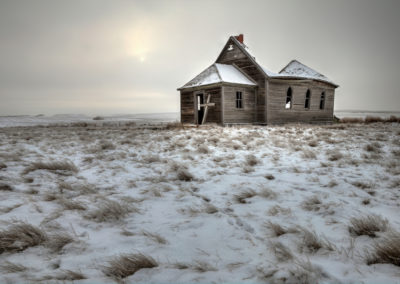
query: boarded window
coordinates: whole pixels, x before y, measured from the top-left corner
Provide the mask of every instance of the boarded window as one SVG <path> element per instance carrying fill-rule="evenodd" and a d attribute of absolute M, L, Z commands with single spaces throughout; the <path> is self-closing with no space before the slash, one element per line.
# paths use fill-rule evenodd
<path fill-rule="evenodd" d="M 287 109 L 291 109 L 292 107 L 292 89 L 289 87 L 287 91 L 287 94 L 285 108 Z"/>
<path fill-rule="evenodd" d="M 325 92 L 322 92 L 321 94 L 320 103 L 320 107 L 319 107 L 322 111 L 325 107 Z"/>
<path fill-rule="evenodd" d="M 310 107 L 310 101 L 311 93 L 309 89 L 308 89 L 306 93 L 305 102 L 304 108 L 305 107 L 307 109 L 311 108 Z"/>
<path fill-rule="evenodd" d="M 237 91 L 236 94 L 236 108 L 240 109 L 243 108 L 242 92 L 241 91 Z"/>

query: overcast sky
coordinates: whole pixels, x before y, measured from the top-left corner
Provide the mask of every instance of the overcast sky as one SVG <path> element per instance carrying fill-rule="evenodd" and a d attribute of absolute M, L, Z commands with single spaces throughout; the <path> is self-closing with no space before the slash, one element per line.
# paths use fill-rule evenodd
<path fill-rule="evenodd" d="M 40 1 L 0 0 L 0 115 L 76 113 L 94 115 L 164 112 L 179 112 L 179 93 L 176 89 L 180 87 L 214 62 L 230 35 L 244 34 L 244 40 L 259 63 L 271 71 L 278 72 L 292 59 L 296 59 L 325 75 L 340 86 L 336 91 L 335 110 L 400 110 L 400 16 L 400 1 L 379 0 L 373 1 L 364 0 L 254 1 L 204 1 L 178 1 L 56 0 Z"/>

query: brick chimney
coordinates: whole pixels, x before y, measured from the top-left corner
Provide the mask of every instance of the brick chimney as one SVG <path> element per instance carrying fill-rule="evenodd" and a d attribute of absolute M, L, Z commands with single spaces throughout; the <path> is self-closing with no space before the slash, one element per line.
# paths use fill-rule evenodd
<path fill-rule="evenodd" d="M 239 42 L 243 44 L 244 38 L 243 34 L 239 34 L 241 35 L 235 36 L 235 37 Z"/>

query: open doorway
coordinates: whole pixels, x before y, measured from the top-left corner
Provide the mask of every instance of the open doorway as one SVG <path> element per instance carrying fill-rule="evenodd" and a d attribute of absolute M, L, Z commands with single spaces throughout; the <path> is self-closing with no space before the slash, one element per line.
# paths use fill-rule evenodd
<path fill-rule="evenodd" d="M 196 95 L 197 109 L 197 124 L 202 124 L 202 122 L 204 114 L 204 106 L 200 106 L 204 104 L 204 94 L 201 93 Z"/>

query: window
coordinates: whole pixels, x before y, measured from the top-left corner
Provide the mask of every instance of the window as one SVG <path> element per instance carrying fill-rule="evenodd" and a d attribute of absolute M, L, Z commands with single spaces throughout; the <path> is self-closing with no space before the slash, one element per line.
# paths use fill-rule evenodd
<path fill-rule="evenodd" d="M 320 107 L 319 107 L 322 111 L 325 107 L 325 92 L 322 92 L 321 94 L 320 103 Z"/>
<path fill-rule="evenodd" d="M 309 89 L 308 89 L 306 93 L 305 102 L 305 106 L 304 104 L 305 109 L 310 109 L 310 99 L 311 93 Z"/>
<path fill-rule="evenodd" d="M 241 91 L 237 91 L 236 94 L 236 108 L 240 109 L 243 108 L 242 96 L 242 92 Z"/>
<path fill-rule="evenodd" d="M 287 91 L 287 96 L 286 100 L 285 109 L 291 109 L 292 107 L 292 90 L 290 86 Z"/>

